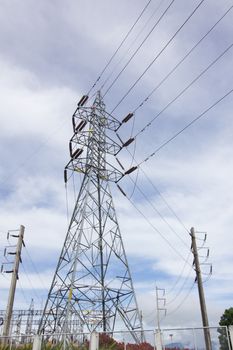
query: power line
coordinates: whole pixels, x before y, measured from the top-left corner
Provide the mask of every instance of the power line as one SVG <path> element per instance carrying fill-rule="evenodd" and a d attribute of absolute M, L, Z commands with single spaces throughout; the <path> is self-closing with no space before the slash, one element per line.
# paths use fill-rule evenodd
<path fill-rule="evenodd" d="M 154 225 L 145 215 L 134 203 L 127 195 L 118 184 L 117 186 L 120 191 L 129 201 L 132 205 L 140 214 L 153 229 L 168 245 L 182 260 L 186 261 L 186 260 L 183 256 L 170 242 Z"/>
<path fill-rule="evenodd" d="M 137 110 L 143 106 L 149 99 L 154 93 L 176 70 L 189 56 L 200 44 L 212 31 L 224 18 L 232 9 L 233 8 L 233 4 L 219 19 L 217 22 L 215 22 L 213 26 L 207 31 L 205 35 L 201 37 L 201 38 L 186 54 L 172 69 L 156 86 L 138 106 L 136 107 L 135 108 L 132 113 L 135 114 Z"/>
<path fill-rule="evenodd" d="M 125 172 L 125 175 L 130 173 L 134 170 L 135 170 L 139 167 L 145 162 L 149 160 L 151 158 L 160 150 L 166 145 L 173 140 L 184 131 L 193 124 L 200 119 L 208 112 L 224 99 L 233 92 L 233 89 L 229 91 L 214 103 L 199 115 L 189 123 L 177 133 L 170 138 L 166 141 L 160 146 L 151 154 L 145 159 L 136 166 L 129 170 L 129 171 Z M 121 189 L 119 185 L 117 185 L 120 190 L 124 196 L 128 199 L 135 208 L 145 219 L 153 228 L 167 243 L 173 250 L 175 250 L 178 255 L 185 261 L 186 261 L 184 257 L 178 252 L 162 234 L 146 217 L 141 211 L 141 210 L 137 208 L 130 198 L 128 198 L 125 192 Z"/>
<path fill-rule="evenodd" d="M 156 192 L 161 198 L 163 201 L 167 206 L 170 211 L 175 217 L 177 220 L 187 233 L 189 233 L 190 232 L 184 224 L 180 218 L 176 213 L 174 210 L 161 193 L 155 185 L 150 178 L 142 168 L 141 167 L 141 172 L 143 173 L 147 180 L 151 185 Z M 131 155 L 132 159 L 132 161 L 130 167 L 131 168 L 133 164 L 133 160 L 136 164 L 137 162 L 135 158 L 135 151 L 134 154 L 131 153 L 128 148 L 126 148 L 127 152 Z M 136 144 L 136 139 L 135 142 Z M 132 198 L 132 195 L 131 196 Z"/>
<path fill-rule="evenodd" d="M 190 276 L 192 271 L 193 271 L 193 267 L 191 265 L 191 267 L 188 274 L 184 280 L 184 281 L 180 288 L 173 298 L 168 302 L 167 301 L 167 305 L 169 305 L 173 303 L 177 298 L 183 290 L 185 285 L 187 282 Z"/>
<path fill-rule="evenodd" d="M 159 234 L 162 239 L 166 241 L 166 242 L 169 246 L 181 259 L 185 261 L 185 264 L 188 264 L 192 269 L 192 265 L 189 264 L 187 260 L 187 259 L 184 258 L 177 249 L 172 246 L 171 244 L 163 235 L 152 223 L 144 214 L 133 202 L 122 190 L 118 184 L 118 187 L 122 193 L 130 202 L 133 206 L 143 217 L 152 228 Z M 168 315 L 175 312 L 176 311 L 181 307 L 189 295 L 194 287 L 195 283 L 195 281 L 185 297 L 177 307 L 177 308 L 170 312 Z M 182 287 L 183 289 L 183 284 Z M 186 278 L 187 280 L 187 277 Z"/>
<path fill-rule="evenodd" d="M 27 297 L 21 284 L 20 279 L 18 282 L 20 289 L 20 291 L 26 303 L 27 305 L 28 303 L 29 302 Z"/>
<path fill-rule="evenodd" d="M 137 84 L 145 74 L 151 67 L 154 63 L 160 56 L 165 50 L 177 35 L 185 25 L 191 18 L 199 8 L 205 0 L 201 0 L 199 3 L 178 29 L 175 33 L 169 40 L 166 44 L 155 57 L 152 61 L 138 78 L 123 96 L 111 112 L 112 114 L 123 101 Z"/>
<path fill-rule="evenodd" d="M 100 73 L 98 77 L 93 85 L 88 92 L 87 95 L 91 94 L 90 93 L 97 84 L 106 70 L 109 66 L 114 58 L 116 56 L 120 49 L 123 45 L 127 39 L 130 34 L 131 33 L 138 22 L 149 5 L 150 4 L 152 0 L 149 0 L 134 23 L 131 27 L 130 29 L 125 36 L 118 47 L 110 58 L 109 60 L 103 69 Z"/>
<path fill-rule="evenodd" d="M 114 66 L 112 70 L 108 76 L 107 76 L 105 80 L 101 86 L 100 90 L 102 90 L 106 84 L 112 76 L 116 69 L 120 64 L 129 52 L 131 48 L 132 44 L 133 46 L 134 44 L 140 36 L 141 34 L 144 30 L 147 25 L 151 20 L 157 12 L 159 9 L 161 5 L 164 1 L 165 0 L 161 0 L 159 4 L 153 12 L 149 18 L 141 29 L 137 35 L 131 43 L 130 45 L 121 58 Z"/>
<path fill-rule="evenodd" d="M 156 311 L 157 311 L 155 307 L 151 312 L 145 315 L 144 317 L 145 319 L 145 317 L 148 318 L 153 315 L 156 315 Z M 152 320 L 149 320 L 150 323 Z M 154 318 L 153 316 L 153 320 L 154 322 Z"/>
<path fill-rule="evenodd" d="M 25 246 L 26 255 L 27 254 L 30 260 L 32 266 L 35 272 L 40 280 L 40 281 L 42 284 L 45 290 L 46 289 L 48 288 L 46 287 L 44 282 L 41 278 L 41 276 L 36 267 L 32 259 L 30 254 L 29 253 L 29 252 Z"/>
<path fill-rule="evenodd" d="M 193 283 L 185 296 L 175 309 L 174 309 L 165 316 L 169 316 L 174 313 L 179 309 L 180 309 L 180 308 L 184 303 L 192 291 L 195 285 L 195 282 L 193 282 Z"/>
<path fill-rule="evenodd" d="M 136 179 L 134 182 L 134 185 L 132 193 L 130 196 L 130 200 L 136 188 L 140 191 L 153 208 L 156 212 L 166 223 L 172 230 L 182 241 L 185 245 L 187 248 L 186 242 L 183 241 L 183 240 L 171 226 L 164 217 L 162 217 L 161 213 L 157 210 L 148 198 L 143 192 L 137 185 L 137 182 L 139 170 L 138 168 Z M 185 231 L 189 233 L 189 231 L 185 226 L 181 220 L 170 206 L 162 195 L 157 188 L 143 170 L 144 169 L 139 169 L 142 171 L 149 182 L 160 196 L 173 214 L 181 225 L 185 230 Z M 176 281 L 173 285 L 170 290 L 172 290 L 173 291 L 183 274 L 185 268 L 188 263 L 189 258 L 191 254 L 190 250 L 189 253 L 185 261 L 181 271 Z M 127 150 L 130 154 L 132 157 L 132 161 L 136 161 L 134 157 L 128 149 Z M 133 180 L 130 176 L 130 180 L 133 181 Z M 192 267 L 191 265 L 191 269 L 192 271 Z M 169 290 L 168 293 L 170 293 Z"/>
<path fill-rule="evenodd" d="M 189 251 L 189 253 L 187 257 L 186 261 L 185 261 L 180 273 L 176 279 L 175 283 L 174 283 L 166 293 L 166 295 L 170 294 L 175 288 L 176 286 L 179 282 L 182 276 L 186 266 L 190 257 L 191 253 L 191 251 Z"/>
<path fill-rule="evenodd" d="M 164 197 L 158 189 L 156 185 L 153 183 L 149 177 L 141 167 L 141 170 L 144 175 L 148 181 L 152 186 L 157 193 L 158 193 L 161 198 L 167 206 L 168 208 L 175 217 L 177 220 L 185 230 L 188 234 L 189 232 L 189 231 L 184 224 L 180 218 L 171 206 Z"/>
<path fill-rule="evenodd" d="M 178 234 L 171 226 L 167 221 L 161 214 L 154 206 L 148 198 L 141 189 L 137 185 L 138 171 L 137 173 L 137 177 L 135 181 L 134 180 L 134 185 L 132 193 L 129 198 L 131 199 L 134 192 L 136 188 L 140 191 L 156 212 L 169 227 L 178 237 L 184 244 L 187 248 L 186 242 L 183 241 L 183 240 Z M 156 191 L 161 197 L 164 201 L 173 214 L 177 219 L 182 226 L 183 227 L 185 228 L 185 231 L 189 233 L 189 232 L 174 211 L 168 204 L 159 191 L 149 178 L 147 177 L 149 182 L 151 183 L 156 190 Z M 188 264 L 188 262 L 191 252 L 189 252 L 187 259 L 186 259 L 183 267 L 181 272 L 172 288 L 173 290 L 179 281 L 182 275 L 186 265 Z M 132 156 L 132 160 L 135 160 L 134 156 L 130 155 Z M 146 174 L 143 170 L 143 172 L 146 177 Z M 130 180 L 133 181 L 133 180 L 130 176 Z M 127 151 L 131 154 L 129 150 Z"/>
<path fill-rule="evenodd" d="M 136 138 L 148 128 L 149 128 L 154 121 L 169 107 L 176 101 L 199 79 L 225 55 L 233 46 L 233 43 L 232 43 L 219 55 L 202 71 L 177 95 L 154 117 L 136 134 L 135 133 L 134 139 Z"/>
<path fill-rule="evenodd" d="M 219 99 L 215 102 L 209 107 L 205 110 L 199 115 L 195 118 L 179 131 L 167 140 L 162 143 L 159 147 L 155 149 L 153 153 L 152 153 L 146 158 L 137 165 L 136 168 L 141 166 L 144 162 L 146 162 L 151 158 L 156 155 L 159 151 L 172 141 L 183 132 L 200 119 L 223 100 L 233 92 L 233 89 L 231 89 Z"/>
<path fill-rule="evenodd" d="M 134 52 L 133 54 L 122 69 L 118 74 L 116 77 L 107 89 L 104 94 L 103 97 L 105 97 L 108 92 L 109 92 L 112 87 L 129 64 L 136 55 L 140 49 L 144 44 L 157 26 L 162 19 L 165 15 L 174 2 L 176 0 L 172 0 L 168 6 L 156 22 L 152 28 L 135 51 Z M 203 1 L 205 0 L 201 0 Z"/>
<path fill-rule="evenodd" d="M 148 198 L 145 194 L 136 183 L 136 180 L 134 184 L 134 190 L 136 187 L 139 191 L 147 201 L 152 207 L 154 210 L 160 217 L 168 226 L 172 231 L 182 242 L 185 246 L 187 249 L 187 244 L 173 228 L 169 223 L 161 214 L 153 204 Z M 181 278 L 181 277 L 186 266 L 187 265 L 191 266 L 189 274 L 186 277 L 184 283 L 183 283 L 175 297 L 169 302 L 169 304 L 173 302 L 179 295 L 182 291 L 193 269 L 193 266 L 189 264 L 189 259 L 191 252 L 189 251 L 189 253 L 186 259 L 185 260 L 184 265 L 181 271 L 181 272 L 172 288 L 173 290 Z M 130 196 L 129 200 L 131 201 L 131 197 L 133 196 Z M 133 181 L 131 177 L 130 176 L 131 181 Z M 189 249 L 189 245 L 188 248 Z"/>
<path fill-rule="evenodd" d="M 26 277 L 28 281 L 31 286 L 32 290 L 33 290 L 34 294 L 39 301 L 41 299 L 33 285 L 27 273 L 23 263 L 22 262 L 22 267 L 24 271 Z"/>
<path fill-rule="evenodd" d="M 135 170 L 139 167 L 144 163 L 148 161 L 149 159 L 153 157 L 163 148 L 177 137 L 183 132 L 200 119 L 223 100 L 230 95 L 233 91 L 233 89 L 231 89 L 219 99 L 210 106 L 195 118 L 179 131 L 171 137 L 165 141 L 158 147 L 152 153 L 139 163 L 131 169 L 128 170 L 123 176 L 127 175 Z"/>
<path fill-rule="evenodd" d="M 138 190 L 150 205 L 156 213 L 166 224 L 169 228 L 179 239 L 184 245 L 185 247 L 189 249 L 189 247 L 185 241 L 183 239 L 174 229 L 169 223 L 163 216 L 159 211 L 149 199 L 141 189 L 135 182 L 134 185 L 134 187 L 138 189 Z M 130 177 L 129 175 L 129 177 L 133 183 L 133 181 L 132 177 Z"/>
<path fill-rule="evenodd" d="M 136 178 L 134 181 L 130 176 L 130 178 L 133 183 L 133 189 L 129 197 L 132 198 L 135 192 L 136 188 L 138 188 L 137 184 L 139 173 L 139 171 L 140 169 L 137 170 Z"/>

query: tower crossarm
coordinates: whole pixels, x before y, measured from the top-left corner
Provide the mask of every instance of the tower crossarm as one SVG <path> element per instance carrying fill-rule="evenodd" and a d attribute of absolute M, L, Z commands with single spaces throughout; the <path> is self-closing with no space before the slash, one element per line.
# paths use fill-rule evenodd
<path fill-rule="evenodd" d="M 108 181 L 117 182 L 122 177 L 122 173 L 118 168 L 118 163 L 114 165 L 112 160 L 121 148 L 121 145 L 115 140 L 116 136 L 115 130 L 119 127 L 120 123 L 118 120 L 105 111 L 105 106 L 99 94 L 96 99 L 92 107 L 81 106 L 77 109 L 72 118 L 73 128 L 74 133 L 69 143 L 70 160 L 66 166 L 64 175 L 65 183 L 68 179 L 67 171 L 78 172 L 85 174 L 87 174 L 91 171 L 100 178 Z"/>
<path fill-rule="evenodd" d="M 101 107 L 97 105 L 89 107 L 82 106 L 77 108 L 76 112 L 73 114 L 72 119 L 73 129 L 74 133 L 81 130 L 85 125 L 85 121 L 86 123 L 91 121 L 90 115 L 94 109 L 96 113 L 98 113 L 104 122 L 105 126 L 105 128 L 111 130 L 111 131 L 115 131 L 119 128 L 121 124 L 119 121 L 106 111 L 102 109 L 102 107 Z"/>

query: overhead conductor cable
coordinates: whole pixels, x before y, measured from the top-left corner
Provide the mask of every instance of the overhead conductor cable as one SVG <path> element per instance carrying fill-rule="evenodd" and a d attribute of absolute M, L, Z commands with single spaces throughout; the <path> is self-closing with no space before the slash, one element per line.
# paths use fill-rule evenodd
<path fill-rule="evenodd" d="M 151 20 L 157 12 L 159 9 L 161 5 L 164 1 L 165 0 L 161 0 L 159 4 L 153 12 L 152 14 L 146 22 L 143 27 L 131 43 L 130 45 L 119 61 L 116 63 L 111 71 L 102 84 L 100 90 L 102 90 L 108 81 L 109 81 L 116 69 L 127 55 L 130 51 L 131 48 L 140 36 L 141 34 L 144 30 L 147 25 Z"/>
<path fill-rule="evenodd" d="M 118 184 L 117 186 L 118 188 L 123 195 L 129 200 L 132 205 L 143 217 L 147 222 L 153 229 L 168 245 L 182 260 L 186 262 L 187 260 L 171 243 L 155 226 L 146 216 L 134 203 L 127 195 L 123 189 Z M 189 263 L 188 264 L 191 266 Z"/>
<path fill-rule="evenodd" d="M 198 80 L 212 67 L 233 47 L 233 43 L 232 43 L 216 58 L 200 73 L 183 89 L 182 89 L 180 93 L 167 104 L 157 115 L 150 120 L 150 122 L 145 125 L 134 137 L 134 139 L 141 133 L 145 131 L 148 127 L 150 127 L 153 122 L 169 107 L 176 101 Z"/>
<path fill-rule="evenodd" d="M 140 130 L 136 133 L 134 137 L 131 138 L 133 141 L 148 128 L 149 128 L 156 119 L 158 119 L 161 114 L 176 101 L 199 79 L 225 55 L 233 46 L 233 43 L 232 43 L 219 55 L 202 71 L 183 89 L 182 89 L 180 93 L 179 93 L 154 117 Z M 118 153 L 119 153 L 122 148 L 128 146 L 125 146 L 129 140 L 126 143 L 122 142 L 122 144 L 121 148 Z M 147 157 L 147 159 L 145 161 L 149 159 Z"/>
<path fill-rule="evenodd" d="M 128 113 L 128 115 L 122 120 L 120 126 L 119 125 L 118 130 L 122 124 L 128 122 L 135 114 L 138 109 L 141 108 L 158 89 L 177 69 L 190 55 L 201 43 L 212 31 L 224 18 L 231 10 L 232 10 L 233 6 L 232 4 L 227 11 L 220 17 L 218 21 L 214 23 L 214 24 L 205 34 L 185 55 L 170 71 L 152 90 L 143 101 L 139 103 L 137 107 L 134 108 L 133 112 Z"/>
<path fill-rule="evenodd" d="M 154 30 L 165 15 L 171 6 L 174 2 L 176 0 L 172 0 L 168 6 L 160 17 L 156 22 L 152 28 L 146 36 L 130 58 L 122 69 L 116 77 L 111 84 L 107 89 L 104 94 L 103 97 L 108 93 L 120 76 L 132 60 L 136 55 L 141 48 L 147 40 Z"/>
<path fill-rule="evenodd" d="M 97 79 L 96 80 L 93 85 L 88 92 L 87 95 L 91 94 L 90 93 L 97 84 L 106 70 L 109 66 L 114 58 L 117 54 L 120 49 L 123 45 L 134 28 L 140 19 L 147 8 L 151 2 L 153 0 L 149 0 L 134 23 L 130 29 L 127 33 L 118 47 L 110 58 L 109 60 L 103 69 L 100 73 Z"/>
<path fill-rule="evenodd" d="M 138 78 L 134 83 L 128 90 L 125 94 L 117 104 L 111 112 L 112 114 L 123 101 L 137 84 L 146 73 L 165 50 L 177 35 L 185 25 L 191 18 L 199 8 L 205 0 L 201 0 L 192 12 L 186 19 L 183 23 L 178 29 L 175 33 L 169 40 L 166 44 L 155 57 L 152 61 Z"/>
<path fill-rule="evenodd" d="M 136 167 L 140 167 L 143 163 L 147 161 L 154 156 L 163 148 L 169 143 L 172 141 L 183 132 L 200 119 L 204 116 L 212 109 L 218 104 L 231 94 L 232 94 L 233 90 L 233 89 L 230 89 L 230 90 L 214 103 L 195 118 L 179 131 L 167 140 L 162 143 L 158 148 L 157 147 L 153 153 L 152 153 L 137 165 Z"/>

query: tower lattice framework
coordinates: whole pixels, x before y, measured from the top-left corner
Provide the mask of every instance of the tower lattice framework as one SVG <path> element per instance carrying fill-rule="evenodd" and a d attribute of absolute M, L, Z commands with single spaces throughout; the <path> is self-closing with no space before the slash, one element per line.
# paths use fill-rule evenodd
<path fill-rule="evenodd" d="M 70 154 L 71 158 L 65 169 L 65 182 L 67 182 L 70 172 L 79 172 L 83 174 L 81 186 L 75 205 L 67 233 L 48 296 L 43 315 L 39 328 L 39 333 L 69 333 L 69 325 L 74 317 L 78 318 L 83 330 L 90 332 L 94 330 L 112 332 L 117 329 L 128 329 L 136 342 L 143 341 L 142 325 L 126 255 L 117 219 L 109 184 L 110 181 L 117 181 L 121 175 L 117 168 L 110 164 L 109 157 L 117 153 L 120 146 L 108 135 L 115 131 L 119 125 L 118 121 L 105 111 L 105 106 L 99 91 L 92 106 L 86 107 L 80 103 L 73 116 L 73 125 L 74 133 L 70 141 Z"/>

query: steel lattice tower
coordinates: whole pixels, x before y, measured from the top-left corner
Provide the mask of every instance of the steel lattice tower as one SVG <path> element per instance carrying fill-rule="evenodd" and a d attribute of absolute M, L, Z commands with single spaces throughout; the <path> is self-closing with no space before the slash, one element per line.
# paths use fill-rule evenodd
<path fill-rule="evenodd" d="M 83 179 L 71 219 L 68 230 L 49 293 L 39 328 L 39 333 L 69 333 L 69 324 L 74 316 L 79 319 L 84 331 L 113 331 L 118 327 L 129 330 L 135 341 L 139 342 L 143 340 L 142 324 L 140 316 L 127 260 L 117 219 L 109 184 L 110 181 L 116 181 L 122 174 L 108 162 L 108 156 L 116 154 L 120 146 L 107 135 L 113 133 L 119 125 L 118 121 L 106 112 L 104 103 L 99 91 L 91 107 L 85 107 L 86 95 L 82 98 L 73 116 L 73 124 L 74 134 L 70 141 L 70 153 L 71 159 L 65 169 L 65 182 L 67 182 L 69 171 L 83 173 Z"/>

